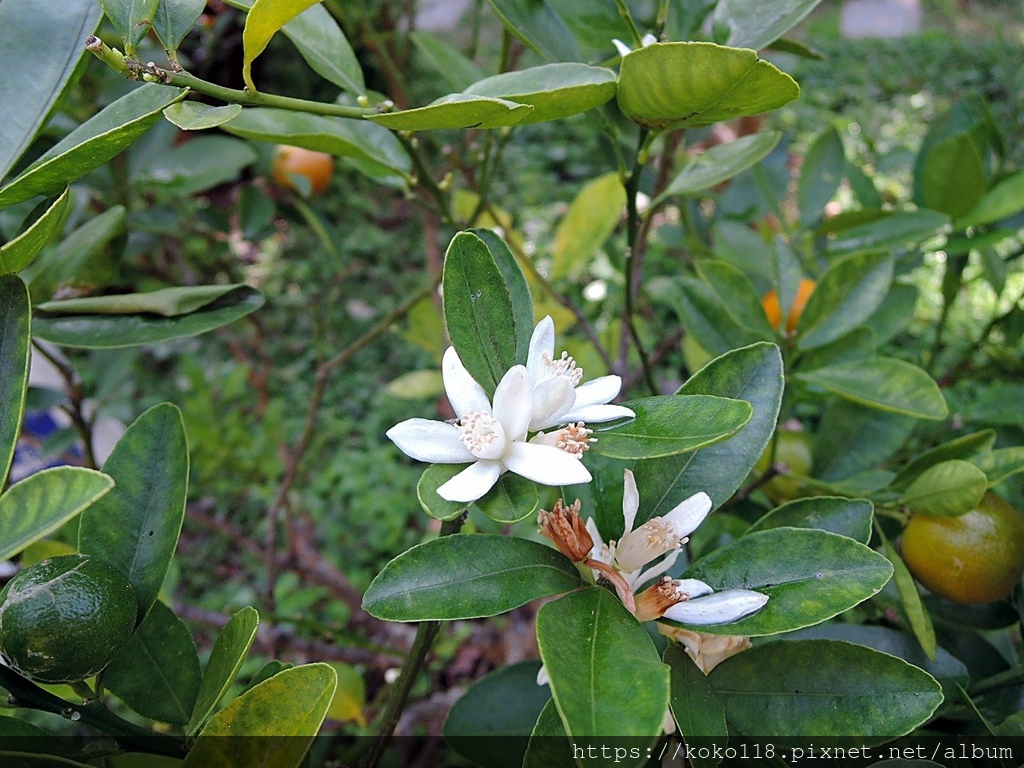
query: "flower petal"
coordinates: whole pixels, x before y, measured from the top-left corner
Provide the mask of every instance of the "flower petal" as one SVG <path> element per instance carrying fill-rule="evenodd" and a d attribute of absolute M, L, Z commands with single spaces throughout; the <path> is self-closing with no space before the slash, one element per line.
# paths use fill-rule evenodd
<path fill-rule="evenodd" d="M 481 461 L 476 462 L 440 486 L 437 490 L 438 495 L 449 501 L 470 502 L 477 500 L 487 493 L 497 481 L 501 473 L 501 464 L 496 461 Z"/>
<path fill-rule="evenodd" d="M 550 486 L 567 485 L 590 482 L 593 477 L 577 457 L 554 447 L 524 442 L 512 443 L 501 462 L 513 472 L 541 484 Z"/>
<path fill-rule="evenodd" d="M 419 461 L 434 463 L 458 463 L 474 461 L 474 457 L 466 446 L 459 440 L 460 432 L 458 428 L 451 424 L 419 418 L 413 418 L 399 423 L 387 431 L 386 436 L 390 439 L 407 455 Z"/>
<path fill-rule="evenodd" d="M 495 389 L 493 413 L 494 417 L 502 425 L 508 442 L 524 440 L 530 423 L 533 404 L 532 387 L 528 380 L 526 368 L 518 364 L 507 371 Z"/>
<path fill-rule="evenodd" d="M 635 418 L 635 413 L 627 407 L 616 405 L 591 405 L 593 406 L 578 407 L 574 406 L 569 412 L 562 415 L 561 420 L 567 423 L 572 422 L 598 423 L 620 419 Z"/>
<path fill-rule="evenodd" d="M 694 599 L 706 596 L 715 592 L 711 586 L 697 579 L 679 579 L 676 588 L 677 592 L 685 593 L 690 599 Z"/>
<path fill-rule="evenodd" d="M 575 389 L 576 397 L 574 409 L 600 404 L 608 403 L 619 394 L 621 387 L 621 377 L 614 375 L 607 375 L 582 384 Z"/>
<path fill-rule="evenodd" d="M 605 544 L 601 535 L 593 518 L 586 518 L 585 526 L 594 543 L 594 548 L 591 553 L 591 557 L 610 565 L 613 559 L 609 552 L 601 550 L 606 550 Z"/>
<path fill-rule="evenodd" d="M 669 608 L 664 614 L 665 618 L 691 625 L 708 625 L 730 623 L 758 611 L 769 599 L 768 595 L 746 590 L 728 590 L 703 597 L 679 603 Z"/>
<path fill-rule="evenodd" d="M 531 338 L 527 361 L 527 370 L 530 382 L 535 386 L 539 383 L 543 377 L 547 367 L 544 352 L 549 360 L 554 356 L 554 325 L 551 316 L 546 316 L 536 326 Z"/>
<path fill-rule="evenodd" d="M 491 414 L 491 406 L 490 401 L 485 391 L 472 377 L 462 363 L 454 347 L 449 347 L 445 352 L 442 362 L 442 373 L 445 390 L 453 410 L 460 419 L 471 411 L 475 411 L 486 414 Z"/>
<path fill-rule="evenodd" d="M 698 492 L 682 502 L 665 515 L 663 519 L 666 524 L 672 526 L 673 531 L 678 537 L 683 538 L 687 536 L 697 528 L 711 510 L 712 504 L 710 497 L 705 492 Z"/>
<path fill-rule="evenodd" d="M 528 428 L 534 431 L 568 422 L 563 416 L 573 407 L 574 399 L 574 388 L 571 380 L 566 377 L 561 376 L 544 381 L 536 386 L 533 391 L 532 418 Z"/>
<path fill-rule="evenodd" d="M 623 506 L 624 528 L 623 536 L 632 532 L 636 516 L 639 506 L 639 494 L 634 475 L 630 469 L 624 469 L 624 483 Z"/>

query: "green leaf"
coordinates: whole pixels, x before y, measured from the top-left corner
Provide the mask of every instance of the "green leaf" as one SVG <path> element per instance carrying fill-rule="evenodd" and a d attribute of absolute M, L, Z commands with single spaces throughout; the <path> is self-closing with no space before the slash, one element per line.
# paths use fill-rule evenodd
<path fill-rule="evenodd" d="M 700 579 L 717 590 L 748 589 L 770 595 L 768 602 L 758 613 L 730 624 L 692 627 L 704 633 L 754 636 L 776 634 L 819 623 L 849 609 L 876 594 L 891 579 L 892 567 L 885 558 L 853 539 L 821 530 L 789 528 L 778 528 L 749 534 L 713 551 L 693 565 L 686 573 L 686 577 Z"/>
<path fill-rule="evenodd" d="M 970 227 L 993 223 L 1009 217 L 1024 209 L 1024 171 L 1020 171 L 1002 180 L 984 194 L 976 206 L 961 219 L 956 221 L 956 228 L 960 230 Z"/>
<path fill-rule="evenodd" d="M 744 325 L 738 320 L 729 303 L 708 281 L 689 277 L 673 278 L 655 278 L 645 285 L 651 297 L 670 305 L 679 316 L 685 329 L 709 353 L 717 355 L 765 340 L 764 334 Z M 749 306 L 749 300 L 744 303 Z"/>
<path fill-rule="evenodd" d="M 563 596 L 543 606 L 537 614 L 537 636 L 540 653 L 549 677 L 552 694 L 567 732 L 571 736 L 657 737 L 669 702 L 669 670 L 660 660 L 650 636 L 611 592 L 597 586 Z"/>
<path fill-rule="evenodd" d="M 488 517 L 497 522 L 509 524 L 517 522 L 534 514 L 538 509 L 540 501 L 536 485 L 532 481 L 508 472 L 481 498 L 474 504 Z"/>
<path fill-rule="evenodd" d="M 935 631 L 930 615 L 924 606 L 915 580 L 902 559 L 893 547 L 879 525 L 878 533 L 883 545 L 883 553 L 893 566 L 893 580 L 911 628 L 923 652 L 929 660 L 935 660 L 937 645 Z"/>
<path fill-rule="evenodd" d="M 11 486 L 0 498 L 0 562 L 10 559 L 29 545 L 55 531 L 107 493 L 114 485 L 114 481 L 105 474 L 90 469 L 63 466 L 40 471 Z"/>
<path fill-rule="evenodd" d="M 948 409 L 942 394 L 937 385 L 925 371 L 907 362 L 893 358 L 877 357 L 864 361 L 857 361 L 829 366 L 810 372 L 797 374 L 797 378 L 844 398 L 869 407 L 924 419 L 939 420 L 947 417 Z"/>
<path fill-rule="evenodd" d="M 814 141 L 802 163 L 797 192 L 801 223 L 805 227 L 811 227 L 822 218 L 825 206 L 830 202 L 839 188 L 847 166 L 844 147 L 840 135 L 834 126 L 830 126 Z"/>
<path fill-rule="evenodd" d="M 73 131 L 38 159 L 13 181 L 0 190 L 0 208 L 29 199 L 37 195 L 52 194 L 110 160 L 134 142 L 160 119 L 164 108 L 184 98 L 187 90 L 156 84 L 144 84 L 106 107 Z"/>
<path fill-rule="evenodd" d="M 125 432 L 104 464 L 103 470 L 117 483 L 114 490 L 83 514 L 79 529 L 79 552 L 99 557 L 122 572 L 135 590 L 140 620 L 144 618 L 156 600 L 175 552 L 184 516 L 188 485 L 189 461 L 188 446 L 181 414 L 176 406 L 165 403 L 145 411 Z"/>
<path fill-rule="evenodd" d="M 656 203 L 672 195 L 693 195 L 710 189 L 736 176 L 743 171 L 758 163 L 772 151 L 778 143 L 782 133 L 774 131 L 767 131 L 739 138 L 727 143 L 713 146 L 706 151 L 690 158 L 661 194 L 652 203 Z"/>
<path fill-rule="evenodd" d="M 222 130 L 247 139 L 286 144 L 349 158 L 404 175 L 408 174 L 411 168 L 410 158 L 392 133 L 369 122 L 304 113 L 274 108 L 245 108 L 238 116 L 220 125 Z"/>
<path fill-rule="evenodd" d="M 747 533 L 785 527 L 819 529 L 851 538 L 865 545 L 870 542 L 874 507 L 871 502 L 863 499 L 851 499 L 836 497 L 819 496 L 815 497 L 797 499 L 782 505 L 763 516 L 750 526 Z"/>
<path fill-rule="evenodd" d="M 309 66 L 318 74 L 335 85 L 357 96 L 365 94 L 366 90 L 362 69 L 350 44 L 337 22 L 322 5 L 313 5 L 283 26 L 281 32 L 290 39 Z"/>
<path fill-rule="evenodd" d="M 593 258 L 618 226 L 626 205 L 626 194 L 618 173 L 612 172 L 595 178 L 587 182 L 576 195 L 559 224 L 553 239 L 550 279 L 555 280 L 577 275 Z"/>
<path fill-rule="evenodd" d="M 243 78 L 248 89 L 253 92 L 257 91 L 251 75 L 252 62 L 264 51 L 273 36 L 288 22 L 310 7 L 316 4 L 319 0 L 255 0 L 247 15 L 243 31 Z"/>
<path fill-rule="evenodd" d="M 290 668 L 278 673 L 242 694 L 214 716 L 203 730 L 182 764 L 181 768 L 204 768 L 216 765 L 266 766 L 276 768 L 297 768 L 303 764 L 304 758 L 325 717 L 337 686 L 337 674 L 331 666 L 323 663 L 314 663 Z"/>
<path fill-rule="evenodd" d="M 499 18 L 508 32 L 545 58 L 554 61 L 582 61 L 584 57 L 569 29 L 548 0 L 488 0 L 488 4 Z"/>
<path fill-rule="evenodd" d="M 240 284 L 227 285 L 189 286 L 167 288 L 145 293 L 109 295 L 47 302 L 37 305 L 35 309 L 49 315 L 72 315 L 87 314 L 120 315 L 142 313 L 171 317 L 193 313 L 233 292 L 247 287 Z"/>
<path fill-rule="evenodd" d="M 761 302 L 761 297 L 743 272 L 728 262 L 708 259 L 701 259 L 698 265 L 698 272 L 711 289 L 734 323 L 752 331 L 759 336 L 759 340 L 769 341 L 774 339 L 774 332 L 768 321 Z"/>
<path fill-rule="evenodd" d="M 443 537 L 417 545 L 388 563 L 371 584 L 364 595 L 363 608 L 375 617 L 392 621 L 448 620 L 492 616 L 506 612 L 537 598 L 560 594 L 578 587 L 581 583 L 579 572 L 567 559 L 554 549 L 532 541 L 487 534 L 466 534 Z"/>
<path fill-rule="evenodd" d="M 610 101 L 616 94 L 616 75 L 610 69 L 577 63 L 554 63 L 512 72 L 495 75 L 473 83 L 464 90 L 465 94 L 497 98 L 532 106 L 533 110 L 520 121 L 524 124 L 555 120 L 588 111 Z"/>
<path fill-rule="evenodd" d="M 0 246 L 0 274 L 17 273 L 30 264 L 43 249 L 62 229 L 69 208 L 70 188 L 67 188 L 27 229 L 15 238 Z"/>
<path fill-rule="evenodd" d="M 724 744 L 728 742 L 728 727 L 726 722 L 724 705 L 705 675 L 690 658 L 681 646 L 672 645 L 665 651 L 664 660 L 670 669 L 671 690 L 670 701 L 671 712 L 687 745 L 693 747 L 696 753 L 702 746 L 709 746 L 709 742 Z M 720 762 L 709 757 L 701 759 L 698 752 L 693 762 L 694 768 L 707 768 Z"/>
<path fill-rule="evenodd" d="M 968 135 L 958 133 L 921 150 L 925 155 L 923 162 L 919 159 L 915 172 L 914 201 L 919 207 L 940 211 L 955 219 L 971 211 L 980 201 L 987 185 L 984 163 L 975 141 Z"/>
<path fill-rule="evenodd" d="M 816 444 L 812 465 L 812 476 L 827 481 L 838 481 L 870 469 L 896 452 L 914 429 L 915 420 L 910 417 L 866 407 L 840 398 L 829 396 L 825 402 L 825 407 L 816 436 Z M 851 451 L 850 446 L 856 446 L 857 450 Z"/>
<path fill-rule="evenodd" d="M 866 743 L 880 743 L 908 732 L 929 718 L 942 701 L 941 687 L 928 673 L 900 659 L 851 643 L 826 640 L 807 640 L 763 645 L 733 657 L 714 669 L 710 678 L 724 703 L 729 724 L 744 736 L 798 736 L 857 735 Z"/>
<path fill-rule="evenodd" d="M 232 104 L 221 106 L 213 106 L 194 101 L 182 101 L 167 107 L 162 114 L 170 122 L 182 130 L 204 130 L 217 127 L 239 115 L 244 107 L 238 104 Z"/>
<path fill-rule="evenodd" d="M 1017 446 L 997 449 L 982 454 L 970 460 L 985 473 L 990 487 L 995 485 L 1009 477 L 1024 471 L 1024 447 Z"/>
<path fill-rule="evenodd" d="M 864 326 L 872 329 L 875 333 L 877 344 L 883 344 L 908 327 L 913 319 L 918 296 L 917 287 L 903 283 L 893 283 L 888 294 L 875 314 L 870 317 Z"/>
<path fill-rule="evenodd" d="M 909 485 L 900 499 L 900 503 L 916 512 L 943 517 L 954 517 L 967 513 L 977 506 L 988 487 L 988 480 L 984 472 L 972 463 L 959 459 L 953 459 L 936 464 L 921 472 Z"/>
<path fill-rule="evenodd" d="M 144 38 L 148 32 L 157 9 L 158 0 L 99 0 L 106 16 L 124 42 L 125 50 L 128 55 L 134 55 L 137 46 Z"/>
<path fill-rule="evenodd" d="M 96 315 L 40 316 L 34 320 L 33 335 L 64 346 L 83 348 L 111 348 L 135 346 L 160 342 L 201 334 L 232 322 L 259 308 L 263 303 L 263 295 L 255 289 L 242 287 L 195 312 L 174 317 L 163 317 L 145 314 L 127 315 Z"/>
<path fill-rule="evenodd" d="M 854 225 L 841 231 L 827 243 L 827 251 L 832 256 L 873 251 L 886 251 L 917 244 L 948 229 L 949 217 L 942 213 L 927 210 L 885 212 L 881 217 L 867 223 Z"/>
<path fill-rule="evenodd" d="M 0 134 L 0 181 L 5 177 L 30 144 L 51 113 L 62 93 L 72 80 L 78 64 L 85 52 L 82 41 L 95 31 L 102 17 L 102 12 L 94 0 L 65 0 L 59 3 L 40 3 L 35 0 L 5 0 L 0 6 L 0 71 L 5 74 L 0 80 L 0 102 L 3 106 L 3 130 Z"/>
<path fill-rule="evenodd" d="M 445 521 L 453 520 L 461 515 L 469 507 L 470 503 L 449 501 L 438 495 L 437 489 L 460 472 L 470 466 L 469 464 L 431 464 L 423 473 L 417 484 L 417 497 L 424 512 L 434 519 Z"/>
<path fill-rule="evenodd" d="M 797 324 L 797 344 L 800 349 L 811 349 L 836 341 L 857 328 L 878 309 L 887 293 L 893 277 L 894 259 L 885 252 L 855 254 L 836 262 L 824 274 L 808 301 L 805 309 Z"/>
<path fill-rule="evenodd" d="M 633 51 L 622 58 L 617 96 L 620 109 L 644 128 L 658 131 L 711 124 L 775 109 L 797 98 L 800 89 L 793 79 L 768 62 L 758 59 L 755 51 L 721 46 L 703 42 L 653 43 Z"/>
<path fill-rule="evenodd" d="M 146 157 L 132 170 L 131 181 L 140 192 L 153 191 L 177 197 L 185 197 L 237 179 L 242 170 L 256 161 L 258 155 L 248 142 L 226 136 L 211 135 L 201 136 Z"/>
<path fill-rule="evenodd" d="M 536 724 L 532 732 L 522 764 L 523 768 L 550 768 L 550 766 L 574 765 L 574 754 L 573 745 L 566 736 L 566 732 L 554 700 L 549 698 L 537 719 Z"/>
<path fill-rule="evenodd" d="M 868 358 L 876 356 L 879 345 L 874 330 L 862 325 L 833 341 L 810 350 L 800 356 L 793 366 L 793 370 L 808 371 L 837 363 Z"/>
<path fill-rule="evenodd" d="M 397 131 L 412 131 L 475 128 L 483 129 L 504 127 L 522 122 L 533 109 L 531 106 L 503 99 L 465 94 L 449 94 L 423 107 L 367 116 L 367 119 L 380 126 Z"/>
<path fill-rule="evenodd" d="M 529 660 L 510 665 L 490 673 L 474 683 L 451 708 L 445 721 L 442 733 L 447 744 L 476 765 L 486 768 L 521 768 L 528 742 L 523 737 L 530 737 L 539 716 L 550 698 L 547 686 L 537 685 L 537 675 L 541 666 L 539 661 Z"/>
<path fill-rule="evenodd" d="M 414 30 L 409 36 L 419 52 L 429 63 L 435 72 L 456 92 L 461 92 L 471 84 L 483 79 L 484 73 L 468 58 L 453 48 L 450 42 L 430 33 L 420 30 Z"/>
<path fill-rule="evenodd" d="M 192 29 L 204 10 L 206 5 L 205 0 L 159 0 L 155 13 L 152 18 L 153 28 L 165 49 L 172 53 L 176 51 L 181 42 Z"/>
<path fill-rule="evenodd" d="M 136 713 L 153 720 L 180 725 L 188 724 L 200 687 L 201 675 L 197 649 L 184 623 L 172 610 L 161 602 L 156 602 L 125 647 L 103 672 L 104 685 Z"/>
<path fill-rule="evenodd" d="M 753 407 L 746 401 L 707 395 L 678 395 L 659 396 L 626 402 L 624 406 L 634 411 L 636 418 L 621 425 L 595 431 L 596 441 L 591 444 L 591 450 L 601 455 L 622 459 L 654 459 L 693 451 L 722 441 L 735 434 L 752 419 Z"/>
<path fill-rule="evenodd" d="M 5 487 L 15 450 L 21 430 L 27 390 L 31 352 L 31 317 L 29 296 L 25 284 L 15 275 L 0 275 L 0 401 L 5 405 L 0 411 L 0 488 Z"/>
<path fill-rule="evenodd" d="M 524 274 L 510 248 L 493 230 L 485 228 L 466 230 L 482 240 L 487 247 L 504 280 L 512 301 L 512 314 L 516 329 L 516 360 L 525 362 L 528 357 L 530 342 L 534 328 L 534 311 L 531 291 Z"/>
<path fill-rule="evenodd" d="M 445 257 L 443 276 L 443 303 L 445 320 L 451 341 L 467 371 L 491 395 L 506 372 L 517 363 L 518 343 L 516 316 L 511 294 L 503 274 L 486 242 L 474 232 L 461 232 L 452 239 Z"/>
<path fill-rule="evenodd" d="M 246 607 L 234 614 L 218 635 L 210 654 L 201 682 L 186 730 L 187 735 L 194 735 L 202 726 L 236 678 L 255 638 L 259 623 L 258 611 L 251 607 Z"/>
<path fill-rule="evenodd" d="M 817 6 L 820 0 L 719 0 L 712 17 L 712 23 L 718 39 L 720 29 L 727 33 L 726 44 L 735 47 L 759 50 L 776 41 L 800 22 Z"/>
<path fill-rule="evenodd" d="M 987 429 L 955 438 L 918 454 L 900 469 L 890 484 L 892 488 L 900 490 L 904 489 L 927 469 L 941 462 L 956 459 L 970 460 L 979 455 L 989 453 L 996 438 L 996 430 Z"/>
<path fill-rule="evenodd" d="M 637 463 L 635 470 L 637 485 L 649 517 L 664 515 L 685 499 L 700 491 L 707 492 L 716 507 L 733 495 L 764 451 L 775 428 L 783 393 L 783 366 L 780 350 L 773 344 L 763 342 L 725 354 L 712 361 L 683 385 L 679 394 L 724 396 L 747 401 L 753 408 L 753 417 L 739 433 L 725 441 L 689 454 Z M 637 525 L 645 521 L 638 518 Z"/>

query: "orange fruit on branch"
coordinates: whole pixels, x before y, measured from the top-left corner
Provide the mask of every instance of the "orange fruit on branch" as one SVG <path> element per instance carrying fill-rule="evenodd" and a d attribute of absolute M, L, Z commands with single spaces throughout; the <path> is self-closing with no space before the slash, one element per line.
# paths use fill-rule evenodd
<path fill-rule="evenodd" d="M 278 145 L 275 149 L 272 164 L 272 180 L 282 187 L 295 191 L 304 196 L 317 195 L 327 187 L 333 175 L 334 161 L 330 154 L 288 145 Z"/>

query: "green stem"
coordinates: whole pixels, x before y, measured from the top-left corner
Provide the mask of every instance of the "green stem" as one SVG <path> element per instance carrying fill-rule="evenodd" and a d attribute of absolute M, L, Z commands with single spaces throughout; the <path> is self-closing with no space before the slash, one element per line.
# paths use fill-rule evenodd
<path fill-rule="evenodd" d="M 648 355 L 639 337 L 635 323 L 635 295 L 639 282 L 638 255 L 642 245 L 639 237 L 641 220 L 637 206 L 639 187 L 651 135 L 646 129 L 642 129 L 639 135 L 635 162 L 632 172 L 626 182 L 627 206 L 627 245 L 624 263 L 624 273 L 625 283 L 623 320 L 640 358 L 645 381 L 652 394 L 657 395 L 658 389 L 652 372 Z M 619 360 L 625 369 L 626 359 Z"/>
<path fill-rule="evenodd" d="M 633 42 L 634 48 L 638 48 L 642 47 L 642 36 L 625 1 L 626 0 L 615 0 L 617 9 L 620 16 L 627 25 L 629 29 Z"/>
<path fill-rule="evenodd" d="M 430 170 L 426 165 L 419 151 L 419 146 L 416 138 L 399 131 L 394 134 L 402 144 L 412 161 L 415 169 L 416 177 L 415 182 L 429 194 L 436 204 L 437 213 L 447 225 L 457 228 L 447 194 L 434 179 Z"/>
<path fill-rule="evenodd" d="M 396 681 L 390 697 L 377 727 L 377 736 L 373 745 L 362 761 L 361 768 L 377 768 L 383 756 L 384 752 L 403 711 L 414 683 L 441 625 L 441 621 L 427 621 L 419 623 L 413 645 Z M 440 536 L 456 535 L 463 524 L 462 517 L 442 523 Z"/>
<path fill-rule="evenodd" d="M 11 703 L 21 707 L 56 714 L 76 722 L 80 722 L 103 731 L 122 743 L 155 754 L 182 758 L 185 754 L 185 745 L 182 739 L 152 731 L 124 720 L 109 710 L 100 701 L 93 701 L 77 706 L 46 691 L 7 667 L 0 664 L 0 686 L 9 692 Z"/>

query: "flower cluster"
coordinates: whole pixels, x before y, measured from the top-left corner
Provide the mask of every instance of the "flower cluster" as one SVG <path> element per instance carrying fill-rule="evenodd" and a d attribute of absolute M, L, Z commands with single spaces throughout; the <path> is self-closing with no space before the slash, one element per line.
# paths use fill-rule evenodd
<path fill-rule="evenodd" d="M 442 375 L 446 394 L 458 418 L 455 424 L 418 418 L 406 420 L 392 427 L 386 434 L 406 455 L 423 462 L 471 464 L 437 489 L 440 496 L 449 501 L 472 502 L 487 494 L 504 472 L 511 471 L 543 485 L 556 486 L 589 482 L 593 478 L 580 460 L 593 439 L 585 424 L 635 416 L 630 409 L 609 403 L 618 393 L 622 382 L 618 376 L 604 376 L 582 385 L 583 372 L 566 353 L 554 357 L 554 323 L 548 316 L 537 325 L 532 336 L 526 365 L 517 365 L 508 370 L 497 385 L 492 402 L 482 387 L 469 374 L 454 348 L 448 348 L 442 360 Z"/>

